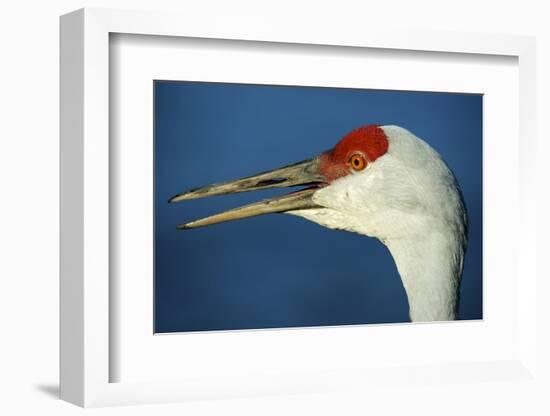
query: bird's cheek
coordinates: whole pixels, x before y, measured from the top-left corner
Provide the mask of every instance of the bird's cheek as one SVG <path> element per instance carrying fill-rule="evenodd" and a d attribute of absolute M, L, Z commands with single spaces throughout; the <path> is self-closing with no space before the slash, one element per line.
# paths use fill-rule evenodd
<path fill-rule="evenodd" d="M 334 208 L 333 204 L 334 200 L 332 193 L 330 189 L 331 188 L 321 188 L 313 194 L 312 198 L 313 202 L 319 205 L 329 208 Z"/>
<path fill-rule="evenodd" d="M 323 188 L 319 189 L 313 196 L 312 198 L 315 203 L 322 206 L 336 210 L 341 211 L 349 204 L 350 200 L 350 194 L 347 190 L 345 185 L 342 183 L 342 179 L 333 182 L 330 186 Z"/>

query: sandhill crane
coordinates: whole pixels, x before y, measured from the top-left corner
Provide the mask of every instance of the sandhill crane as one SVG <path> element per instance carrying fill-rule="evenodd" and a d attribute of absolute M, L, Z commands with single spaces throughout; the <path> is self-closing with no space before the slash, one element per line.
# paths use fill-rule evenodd
<path fill-rule="evenodd" d="M 407 130 L 398 126 L 367 125 L 352 131 L 343 137 L 334 148 L 311 159 L 245 178 L 198 188 L 172 197 L 169 202 L 175 202 L 211 196 L 270 188 L 306 186 L 301 190 L 230 210 L 177 226 L 181 231 L 227 221 L 271 213 L 284 213 L 299 216 L 329 228 L 354 232 L 379 239 L 389 250 L 394 260 L 408 298 L 410 317 L 412 321 L 456 320 L 459 288 L 467 242 L 467 214 L 458 183 L 450 170 L 437 152 L 425 142 Z"/>

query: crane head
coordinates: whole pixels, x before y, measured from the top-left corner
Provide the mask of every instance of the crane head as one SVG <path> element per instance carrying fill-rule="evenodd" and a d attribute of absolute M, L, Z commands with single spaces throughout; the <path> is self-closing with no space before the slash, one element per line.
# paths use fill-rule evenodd
<path fill-rule="evenodd" d="M 352 131 L 343 137 L 334 148 L 310 159 L 259 174 L 232 181 L 204 186 L 173 196 L 169 202 L 176 202 L 219 195 L 283 187 L 304 187 L 297 191 L 233 209 L 207 217 L 179 225 L 178 229 L 184 230 L 271 213 L 284 213 L 300 216 L 329 228 L 352 231 L 384 240 L 422 232 L 425 227 L 440 222 L 465 223 L 465 214 L 458 186 L 452 174 L 434 149 L 402 127 L 369 125 Z"/>

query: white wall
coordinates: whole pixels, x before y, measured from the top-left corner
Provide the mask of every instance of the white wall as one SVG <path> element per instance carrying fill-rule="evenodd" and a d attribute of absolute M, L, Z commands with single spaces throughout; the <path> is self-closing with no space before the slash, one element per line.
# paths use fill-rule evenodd
<path fill-rule="evenodd" d="M 1 414 L 72 414 L 81 410 L 53 398 L 57 393 L 58 357 L 58 16 L 83 6 L 146 9 L 178 10 L 207 16 L 211 13 L 265 15 L 275 18 L 303 20 L 306 31 L 308 20 L 315 19 L 334 24 L 366 25 L 384 22 L 391 26 L 429 27 L 433 29 L 534 35 L 538 36 L 539 170 L 541 195 L 540 208 L 541 226 L 548 232 L 548 221 L 542 214 L 549 211 L 548 197 L 549 179 L 546 157 L 550 146 L 541 139 L 550 133 L 545 118 L 550 112 L 550 34 L 545 1 L 494 1 L 464 0 L 453 2 L 420 0 L 334 1 L 327 5 L 320 1 L 204 1 L 90 0 L 86 2 L 62 0 L 40 1 L 13 1 L 3 3 L 0 12 L 1 49 L 0 74 L 0 181 L 2 196 L 0 215 L 1 272 L 0 309 L 2 321 L 0 348 L 0 410 Z M 521 387 L 501 383 L 481 386 L 434 386 L 403 391 L 388 388 L 387 394 L 369 397 L 351 392 L 328 395 L 189 403 L 185 404 L 96 410 L 101 414 L 146 414 L 152 411 L 161 414 L 300 414 L 404 414 L 543 414 L 543 408 L 550 414 L 544 391 L 533 390 L 528 383 Z M 541 312 L 548 318 L 550 309 L 544 300 L 550 284 L 544 280 L 539 287 Z M 540 235 L 548 234 L 539 231 L 540 253 L 547 253 L 548 245 Z M 541 331 L 545 349 L 550 350 L 548 336 Z M 543 276 L 549 276 L 548 267 L 544 265 Z M 543 355 L 542 359 L 548 370 L 548 361 Z"/>

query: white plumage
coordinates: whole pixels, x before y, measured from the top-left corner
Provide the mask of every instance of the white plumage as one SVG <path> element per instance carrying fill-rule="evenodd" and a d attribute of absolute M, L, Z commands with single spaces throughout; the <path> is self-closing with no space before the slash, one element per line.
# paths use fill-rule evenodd
<path fill-rule="evenodd" d="M 313 196 L 314 202 L 324 208 L 289 211 L 291 215 L 297 215 L 329 228 L 350 231 L 379 239 L 391 252 L 407 294 L 411 321 L 456 320 L 458 292 L 467 240 L 467 216 L 456 179 L 437 152 L 426 143 L 408 131 L 398 126 L 382 126 L 390 144 L 387 153 L 368 165 L 366 169 L 335 180 L 328 186 L 317 190 Z"/>

